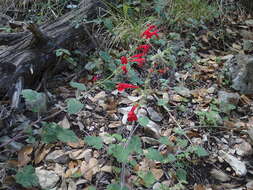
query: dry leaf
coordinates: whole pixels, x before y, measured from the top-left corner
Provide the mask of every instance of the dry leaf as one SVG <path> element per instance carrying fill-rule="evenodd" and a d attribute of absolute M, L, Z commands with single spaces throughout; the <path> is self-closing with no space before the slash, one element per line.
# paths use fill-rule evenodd
<path fill-rule="evenodd" d="M 83 140 L 79 139 L 78 138 L 78 142 L 67 142 L 67 145 L 71 147 L 72 148 L 83 148 L 85 144 Z"/>
<path fill-rule="evenodd" d="M 37 164 L 41 162 L 50 151 L 53 146 L 54 145 L 45 145 L 47 146 L 42 146 L 35 151 L 35 164 Z"/>
<path fill-rule="evenodd" d="M 61 126 L 63 127 L 61 128 L 68 129 L 70 128 L 70 125 L 69 121 L 66 116 L 65 116 L 62 121 L 61 120 L 58 124 Z"/>
<path fill-rule="evenodd" d="M 200 184 L 197 185 L 196 183 L 194 186 L 194 190 L 206 190 L 206 187 L 204 185 Z"/>
<path fill-rule="evenodd" d="M 113 121 L 115 122 L 111 122 L 108 126 L 108 128 L 117 128 L 122 125 L 122 122 L 120 121 Z"/>
<path fill-rule="evenodd" d="M 163 170 L 161 169 L 152 168 L 151 171 L 156 179 L 156 180 L 160 180 L 160 179 L 164 174 Z"/>
<path fill-rule="evenodd" d="M 81 172 L 84 176 L 84 178 L 90 181 L 91 181 L 91 180 L 93 176 L 94 175 L 99 171 L 98 162 L 98 160 L 94 158 L 91 158 L 88 163 L 84 161 L 82 162 L 81 166 L 80 170 L 81 168 Z"/>
<path fill-rule="evenodd" d="M 28 164 L 30 162 L 31 158 L 29 155 L 32 153 L 33 149 L 33 147 L 29 145 L 30 146 L 26 146 L 21 149 L 18 153 L 18 166 L 24 166 Z"/>
<path fill-rule="evenodd" d="M 250 99 L 246 96 L 245 95 L 241 95 L 240 99 L 242 103 L 249 105 L 252 103 L 251 99 Z"/>

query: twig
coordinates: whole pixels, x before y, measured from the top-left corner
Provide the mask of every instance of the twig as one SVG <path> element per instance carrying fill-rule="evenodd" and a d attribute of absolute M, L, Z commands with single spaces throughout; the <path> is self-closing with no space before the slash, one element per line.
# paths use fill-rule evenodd
<path fill-rule="evenodd" d="M 0 145 L 0 149 L 1 148 L 9 144 L 14 141 L 19 139 L 25 137 L 24 134 L 22 137 L 22 135 L 26 129 L 26 126 L 24 129 L 20 131 L 11 139 L 4 143 Z M 33 126 L 38 123 L 42 121 L 48 120 L 49 119 L 57 115 L 63 111 L 65 109 L 62 109 L 44 118 L 36 120 L 37 121 L 32 122 L 29 124 L 27 125 L 29 126 Z"/>
<path fill-rule="evenodd" d="M 167 106 L 163 105 L 162 106 L 167 112 L 173 121 L 177 126 L 179 128 L 183 130 L 181 126 L 177 121 L 173 115 L 171 113 Z M 190 138 L 185 134 L 184 135 L 188 141 L 192 144 L 193 144 Z M 159 100 L 159 99 L 154 93 L 154 97 L 157 99 L 155 100 Z"/>
<path fill-rule="evenodd" d="M 126 163 L 122 163 L 122 169 L 120 179 L 121 179 L 120 186 L 120 190 L 122 190 L 124 188 L 125 184 L 125 179 L 126 171 L 125 173 Z M 127 147 L 134 133 L 137 129 L 139 126 L 139 124 L 138 124 L 133 128 L 132 129 L 127 139 L 127 140 L 124 145 L 124 149 Z"/>

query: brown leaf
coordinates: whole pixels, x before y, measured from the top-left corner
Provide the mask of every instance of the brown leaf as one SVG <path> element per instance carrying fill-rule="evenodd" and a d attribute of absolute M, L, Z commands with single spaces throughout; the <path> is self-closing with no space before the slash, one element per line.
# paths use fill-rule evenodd
<path fill-rule="evenodd" d="M 197 185 L 196 183 L 194 186 L 194 190 L 206 190 L 206 187 L 204 185 L 200 184 Z"/>
<path fill-rule="evenodd" d="M 63 127 L 61 128 L 68 129 L 70 128 L 70 123 L 67 117 L 65 116 L 62 121 L 59 122 L 59 125 Z"/>
<path fill-rule="evenodd" d="M 151 171 L 154 176 L 156 179 L 156 180 L 160 180 L 160 179 L 164 174 L 163 170 L 161 169 L 152 168 Z"/>
<path fill-rule="evenodd" d="M 37 164 L 41 162 L 50 151 L 53 146 L 54 145 L 44 145 L 46 146 L 42 146 L 35 151 L 35 164 Z"/>
<path fill-rule="evenodd" d="M 18 152 L 18 166 L 24 166 L 30 162 L 31 158 L 29 155 L 32 153 L 33 149 L 33 147 L 29 145 L 24 147 Z"/>
<path fill-rule="evenodd" d="M 84 178 L 90 181 L 91 181 L 91 180 L 93 176 L 94 175 L 100 170 L 98 164 L 98 160 L 94 158 L 91 158 L 88 163 L 84 161 L 82 162 L 81 167 L 81 169 L 80 167 L 82 173 L 84 176 Z"/>
<path fill-rule="evenodd" d="M 67 145 L 73 148 L 83 148 L 85 144 L 83 140 L 79 139 L 78 138 L 78 142 L 67 142 Z"/>

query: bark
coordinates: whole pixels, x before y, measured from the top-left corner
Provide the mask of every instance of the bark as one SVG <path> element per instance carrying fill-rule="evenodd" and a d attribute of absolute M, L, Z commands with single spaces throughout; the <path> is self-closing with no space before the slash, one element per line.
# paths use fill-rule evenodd
<path fill-rule="evenodd" d="M 55 51 L 60 48 L 71 50 L 77 47 L 80 42 L 86 42 L 87 48 L 91 42 L 92 44 L 92 38 L 89 32 L 89 26 L 81 22 L 80 22 L 79 27 L 75 27 L 73 24 L 83 20 L 84 18 L 88 20 L 96 17 L 98 12 L 99 6 L 103 6 L 98 1 L 92 0 L 83 0 L 79 5 L 78 9 L 72 11 L 53 22 L 44 24 L 40 26 L 36 26 L 35 24 L 28 24 L 25 26 L 27 30 L 25 32 L 6 34 L 0 34 L 0 46 L 6 46 L 2 51 L 0 48 L 0 97 L 8 92 L 8 95 L 12 96 L 14 94 L 16 86 L 22 84 L 22 86 L 29 87 L 38 80 L 49 67 L 53 68 L 57 62 L 57 58 L 55 54 Z"/>

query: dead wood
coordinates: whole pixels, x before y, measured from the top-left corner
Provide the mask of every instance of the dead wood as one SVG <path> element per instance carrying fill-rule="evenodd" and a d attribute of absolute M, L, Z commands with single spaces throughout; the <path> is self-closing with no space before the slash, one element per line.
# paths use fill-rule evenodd
<path fill-rule="evenodd" d="M 71 50 L 77 47 L 80 42 L 85 42 L 88 48 L 90 43 L 94 42 L 94 40 L 89 32 L 89 26 L 83 23 L 82 20 L 86 19 L 87 20 L 97 17 L 99 7 L 103 6 L 98 1 L 92 0 L 83 0 L 79 5 L 78 9 L 72 11 L 63 16 L 51 23 L 47 23 L 40 26 L 33 24 L 27 24 L 25 32 L 6 34 L 0 34 L 0 46 L 4 45 L 8 46 L 1 50 L 0 48 L 0 96 L 7 94 L 12 96 L 15 91 L 15 86 L 22 84 L 22 86 L 28 87 L 35 83 L 49 67 L 53 68 L 57 62 L 57 58 L 55 54 L 55 51 L 60 48 Z M 79 22 L 78 28 L 73 24 Z"/>

